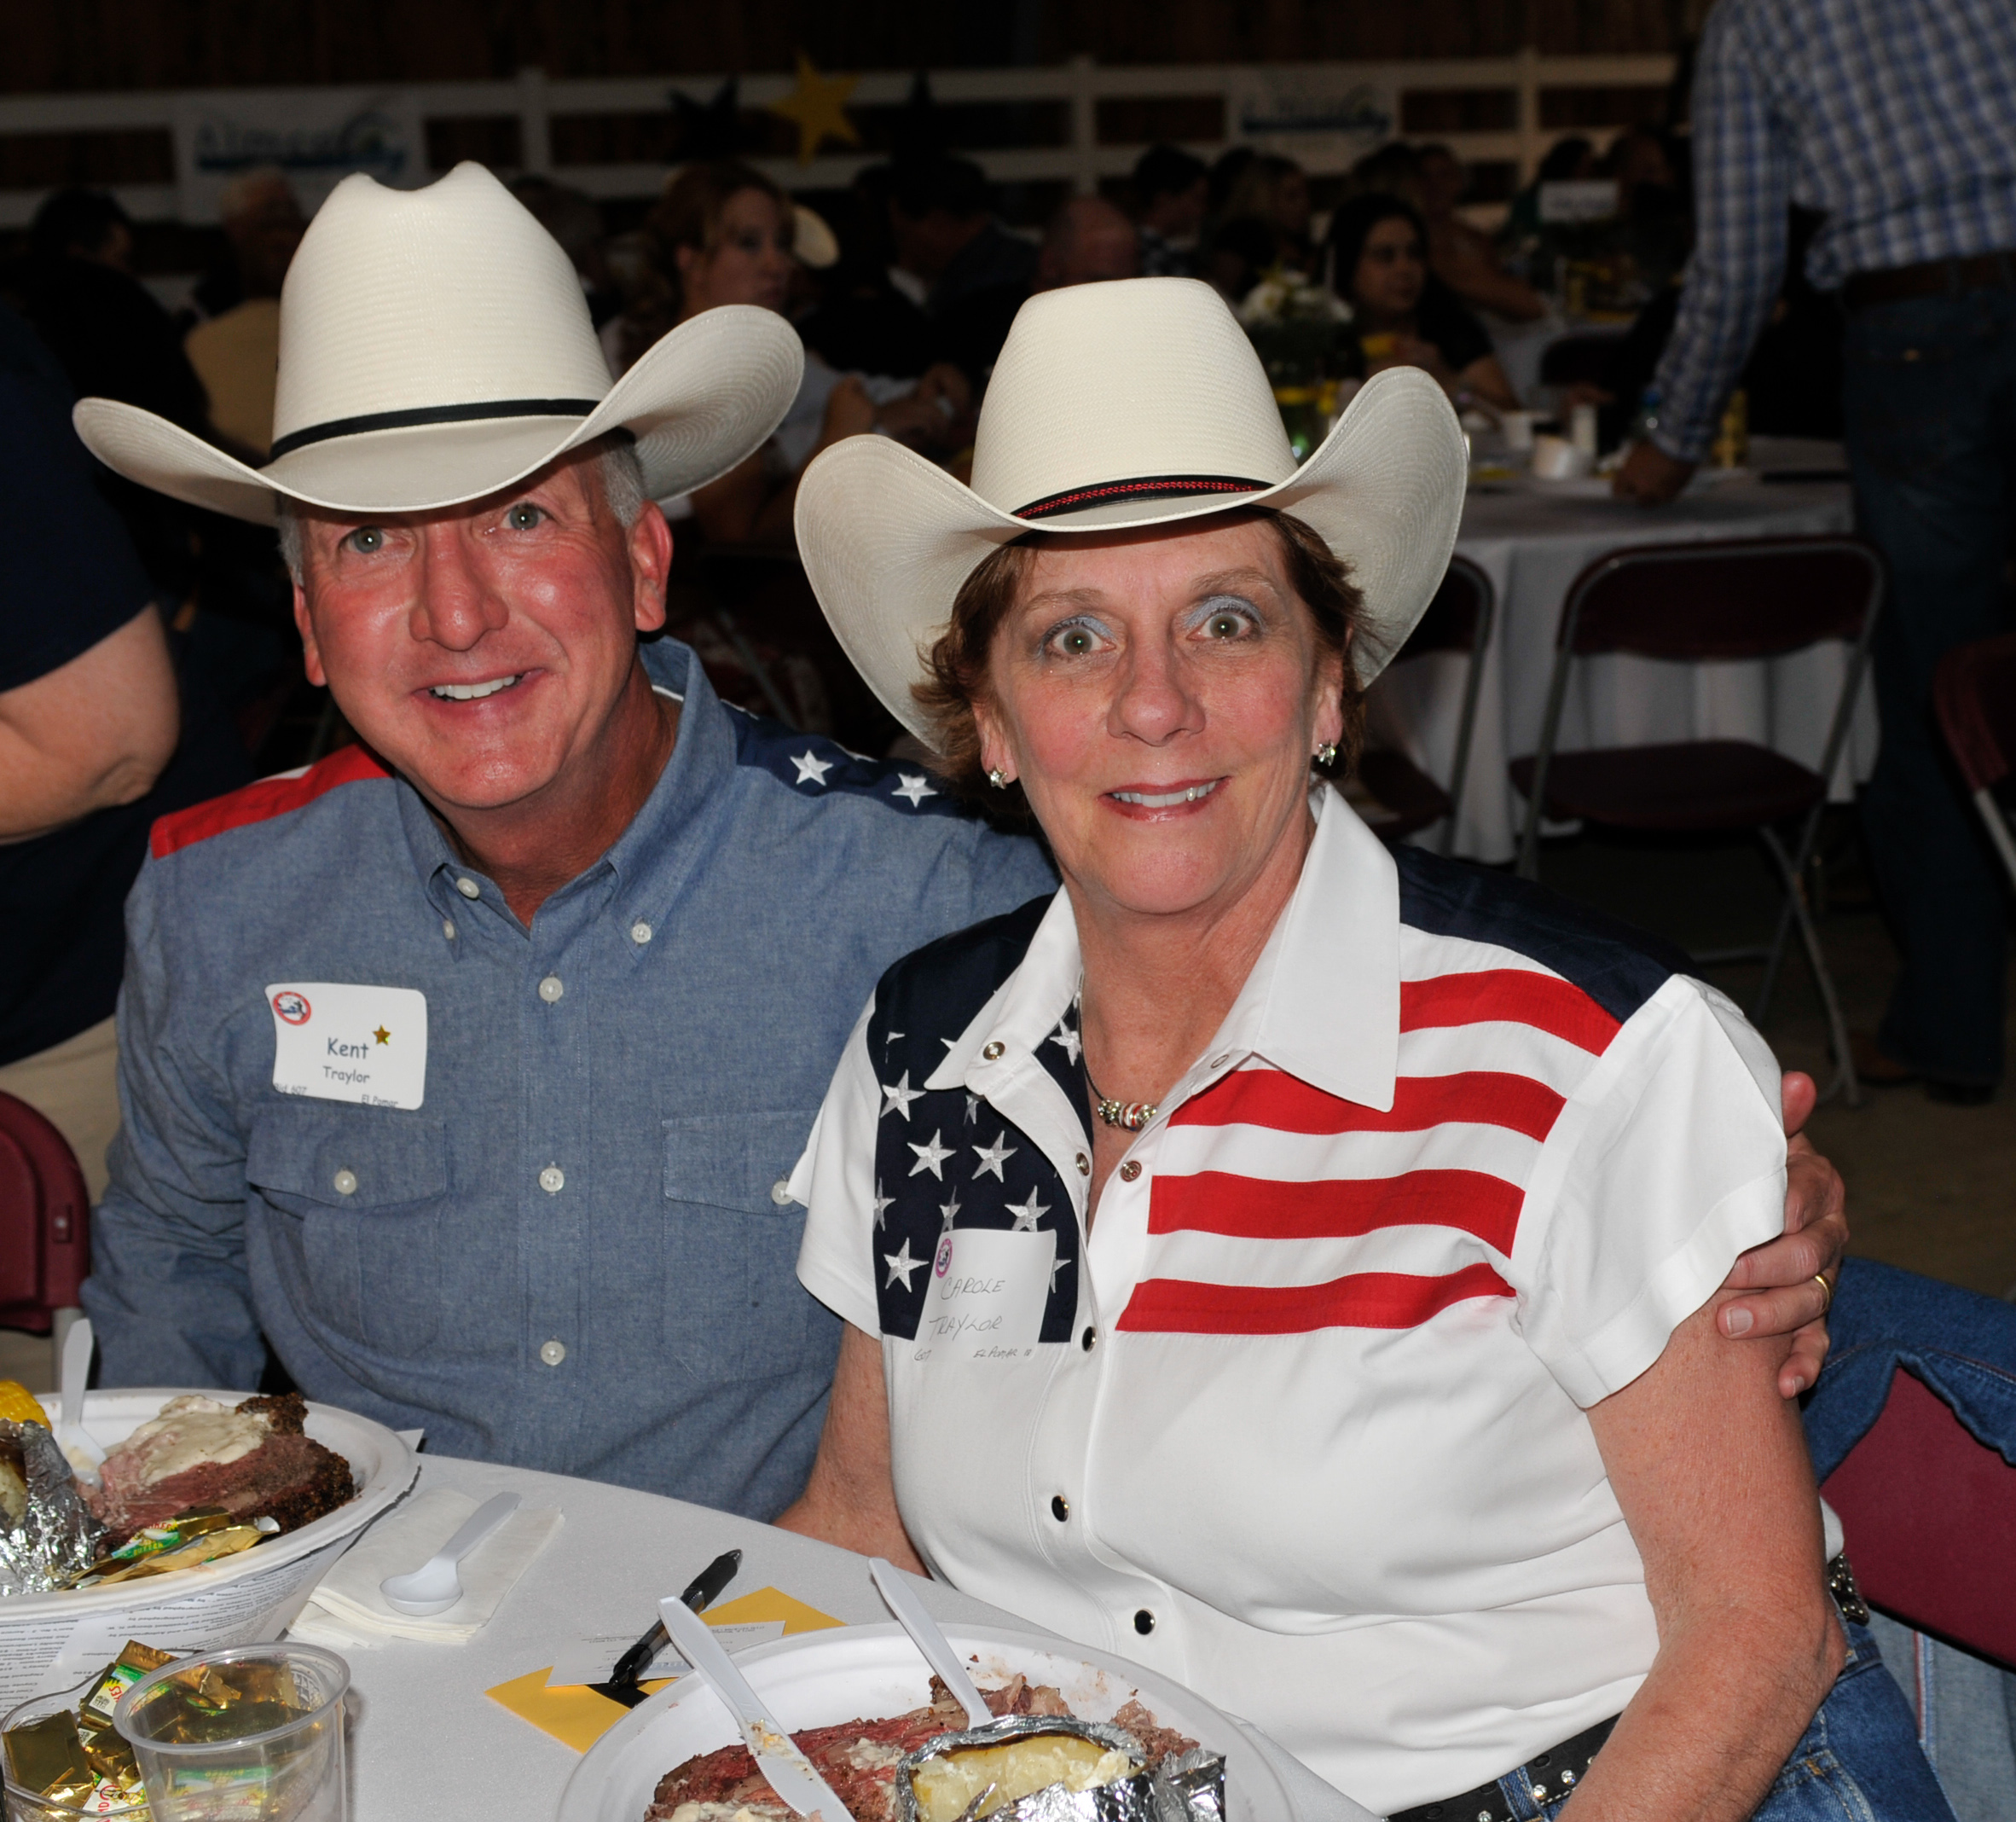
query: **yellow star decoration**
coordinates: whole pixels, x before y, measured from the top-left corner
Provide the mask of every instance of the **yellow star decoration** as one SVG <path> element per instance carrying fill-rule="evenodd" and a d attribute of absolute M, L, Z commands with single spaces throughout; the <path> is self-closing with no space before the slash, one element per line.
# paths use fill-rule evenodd
<path fill-rule="evenodd" d="M 822 77 L 802 51 L 797 57 L 797 85 L 790 95 L 768 105 L 768 111 L 795 122 L 800 136 L 797 157 L 799 165 L 811 164 L 820 145 L 828 137 L 852 146 L 860 143 L 857 131 L 844 112 L 844 103 L 860 79 L 855 76 Z"/>
<path fill-rule="evenodd" d="M 381 1024 L 373 1033 L 378 1045 L 388 1044 L 390 1034 L 387 1029 Z"/>

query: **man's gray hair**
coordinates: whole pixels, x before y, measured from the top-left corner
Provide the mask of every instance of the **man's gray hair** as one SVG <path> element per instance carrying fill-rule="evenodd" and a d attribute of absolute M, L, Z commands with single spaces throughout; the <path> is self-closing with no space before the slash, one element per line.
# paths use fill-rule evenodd
<path fill-rule="evenodd" d="M 633 440 L 626 432 L 615 432 L 605 439 L 596 462 L 605 502 L 619 524 L 627 530 L 634 522 L 648 502 L 642 467 Z M 278 537 L 281 554 L 293 583 L 300 586 L 304 577 L 304 543 L 300 519 L 287 496 L 279 494 L 276 498 Z"/>

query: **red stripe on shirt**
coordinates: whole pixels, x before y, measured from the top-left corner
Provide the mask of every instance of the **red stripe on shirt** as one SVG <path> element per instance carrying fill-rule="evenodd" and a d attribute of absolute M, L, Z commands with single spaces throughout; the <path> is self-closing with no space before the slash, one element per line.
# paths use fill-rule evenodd
<path fill-rule="evenodd" d="M 352 743 L 310 767 L 301 775 L 264 779 L 236 791 L 159 818 L 153 825 L 150 851 L 159 859 L 226 832 L 274 818 L 301 808 L 330 791 L 345 784 L 391 775 L 383 762 L 362 745 Z"/>
<path fill-rule="evenodd" d="M 1116 1326 L 1126 1332 L 1231 1335 L 1296 1334 L 1336 1327 L 1396 1329 L 1417 1327 L 1445 1308 L 1477 1297 L 1512 1296 L 1511 1288 L 1488 1266 L 1479 1262 L 1445 1276 L 1428 1277 L 1386 1273 L 1356 1274 L 1312 1286 L 1266 1287 L 1218 1285 L 1178 1279 L 1148 1279 L 1137 1287 Z"/>
<path fill-rule="evenodd" d="M 1509 1257 L 1523 1203 L 1524 1188 L 1486 1173 L 1456 1169 L 1421 1169 L 1391 1177 L 1288 1182 L 1212 1171 L 1157 1176 L 1151 1187 L 1149 1233 L 1203 1232 L 1243 1239 L 1289 1241 L 1353 1237 L 1397 1227 L 1433 1225 L 1463 1229 Z"/>
<path fill-rule="evenodd" d="M 1417 1131 L 1447 1123 L 1485 1124 L 1507 1128 L 1544 1142 L 1566 1101 L 1547 1085 L 1524 1076 L 1497 1071 L 1471 1071 L 1438 1076 L 1400 1077 L 1396 1081 L 1393 1109 L 1383 1112 L 1327 1093 L 1284 1072 L 1267 1070 L 1237 1070 L 1177 1110 L 1167 1123 L 1172 1127 L 1246 1124 L 1304 1134 Z"/>
<path fill-rule="evenodd" d="M 1621 1024 L 1582 990 L 1558 977 L 1516 969 L 1469 972 L 1400 983 L 1401 1031 L 1488 1022 L 1519 1023 L 1549 1032 L 1593 1054 L 1601 1055 Z"/>

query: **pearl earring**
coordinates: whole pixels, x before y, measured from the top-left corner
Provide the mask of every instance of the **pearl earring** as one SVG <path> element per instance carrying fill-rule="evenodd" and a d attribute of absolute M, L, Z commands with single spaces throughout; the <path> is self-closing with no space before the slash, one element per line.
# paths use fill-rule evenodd
<path fill-rule="evenodd" d="M 1335 744 L 1327 742 L 1317 746 L 1313 757 L 1318 765 L 1326 769 L 1334 765 L 1338 757 L 1338 746 Z"/>
<path fill-rule="evenodd" d="M 999 767 L 989 769 L 986 775 L 988 781 L 992 787 L 998 791 L 1005 788 L 1009 780 L 1005 772 Z"/>

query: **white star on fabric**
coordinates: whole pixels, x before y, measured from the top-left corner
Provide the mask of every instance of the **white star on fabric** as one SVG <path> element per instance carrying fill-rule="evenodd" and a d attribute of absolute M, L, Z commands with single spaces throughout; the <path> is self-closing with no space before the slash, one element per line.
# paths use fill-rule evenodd
<path fill-rule="evenodd" d="M 939 794 L 929 786 L 924 775 L 899 773 L 900 784 L 891 793 L 896 798 L 907 799 L 914 807 L 920 805 L 923 799 Z"/>
<path fill-rule="evenodd" d="M 892 1030 L 885 1035 L 885 1060 L 889 1051 L 895 1042 L 901 1040 L 906 1034 L 901 1031 Z"/>
<path fill-rule="evenodd" d="M 926 1145 L 911 1144 L 909 1147 L 918 1155 L 918 1160 L 910 1175 L 913 1176 L 929 1169 L 934 1178 L 942 1181 L 941 1164 L 953 1154 L 953 1148 L 946 1147 L 940 1143 L 941 1132 L 935 1132 L 932 1140 Z"/>
<path fill-rule="evenodd" d="M 1057 1030 L 1051 1035 L 1049 1041 L 1057 1044 L 1065 1050 L 1069 1061 L 1075 1065 L 1078 1061 L 1081 1045 L 1080 1035 L 1061 1018 Z"/>
<path fill-rule="evenodd" d="M 876 1192 L 872 1202 L 876 1228 L 879 1231 L 885 1224 L 885 1210 L 893 1204 L 893 1199 L 883 1192 L 882 1183 L 878 1177 L 876 1183 Z"/>
<path fill-rule="evenodd" d="M 1065 1266 L 1072 1262 L 1069 1258 L 1059 1257 L 1055 1259 L 1050 1270 L 1050 1277 L 1049 1288 L 1051 1292 L 1054 1293 L 1057 1288 L 1057 1274 Z"/>
<path fill-rule="evenodd" d="M 1005 1146 L 1005 1132 L 998 1136 L 993 1145 L 986 1148 L 973 1147 L 981 1162 L 974 1173 L 975 1180 L 990 1172 L 1005 1185 L 1004 1165 L 1005 1159 L 1016 1154 L 1017 1149 Z"/>
<path fill-rule="evenodd" d="M 979 1098 L 975 1094 L 969 1092 L 965 1096 L 966 1104 L 965 1120 L 966 1123 L 976 1123 L 976 1117 L 979 1103 Z"/>
<path fill-rule="evenodd" d="M 791 762 L 797 769 L 796 784 L 809 783 L 823 788 L 826 772 L 832 769 L 835 763 L 820 759 L 814 750 L 808 748 L 803 755 L 791 757 Z"/>
<path fill-rule="evenodd" d="M 1036 1232 L 1039 1219 L 1049 1211 L 1048 1206 L 1039 1202 L 1036 1191 L 1033 1189 L 1026 1204 L 1006 1204 L 1007 1211 L 1015 1217 L 1013 1232 Z"/>
<path fill-rule="evenodd" d="M 897 1256 L 883 1255 L 889 1273 L 884 1288 L 895 1285 L 900 1278 L 906 1293 L 911 1290 L 910 1274 L 928 1262 L 924 1260 L 912 1259 L 910 1256 L 907 1237 Z"/>
<path fill-rule="evenodd" d="M 885 1100 L 878 1118 L 891 1111 L 897 1111 L 907 1122 L 910 1102 L 923 1096 L 924 1090 L 909 1090 L 907 1084 L 907 1070 L 895 1085 L 879 1084 Z"/>
<path fill-rule="evenodd" d="M 939 1206 L 943 1222 L 942 1232 L 950 1232 L 954 1226 L 957 1216 L 960 1211 L 961 1206 L 955 1190 L 948 1204 Z"/>

